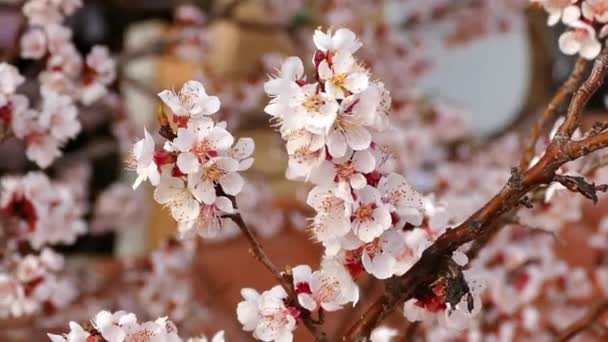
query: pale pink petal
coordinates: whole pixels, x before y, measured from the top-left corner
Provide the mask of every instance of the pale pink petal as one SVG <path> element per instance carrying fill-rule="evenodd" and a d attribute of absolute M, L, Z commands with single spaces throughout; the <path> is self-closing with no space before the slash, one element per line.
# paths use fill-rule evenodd
<path fill-rule="evenodd" d="M 178 155 L 176 163 L 181 172 L 188 174 L 198 172 L 200 167 L 200 164 L 197 156 L 190 152 L 185 152 Z"/>
<path fill-rule="evenodd" d="M 366 149 L 370 146 L 371 142 L 371 134 L 366 128 L 362 127 L 352 127 L 344 132 L 344 135 L 348 144 L 353 150 L 358 151 Z"/>
<path fill-rule="evenodd" d="M 369 173 L 375 170 L 376 162 L 374 157 L 370 150 L 364 150 L 362 151 L 358 151 L 354 153 L 353 158 L 353 165 L 358 172 L 365 173 Z"/>
<path fill-rule="evenodd" d="M 219 180 L 220 185 L 226 194 L 231 195 L 237 195 L 242 189 L 244 185 L 244 181 L 241 175 L 237 173 L 230 173 Z"/>

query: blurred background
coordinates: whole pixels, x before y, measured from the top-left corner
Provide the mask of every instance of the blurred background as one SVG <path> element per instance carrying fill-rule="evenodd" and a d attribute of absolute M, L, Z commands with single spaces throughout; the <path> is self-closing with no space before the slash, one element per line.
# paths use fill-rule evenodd
<path fill-rule="evenodd" d="M 309 209 L 302 203 L 307 187 L 284 179 L 286 160 L 279 135 L 271 129 L 263 109 L 266 102 L 262 84 L 286 56 L 298 55 L 307 63 L 313 50 L 312 31 L 318 27 L 347 27 L 358 33 L 364 43 L 360 57 L 392 93 L 396 125 L 405 127 L 390 143 L 402 150 L 402 168 L 422 192 L 439 189 L 442 175 L 435 167 L 439 162 L 454 159 L 453 151 L 468 151 L 516 133 L 525 133 L 548 98 L 567 76 L 575 60 L 558 52 L 557 38 L 561 29 L 547 27 L 545 13 L 539 8 L 528 8 L 526 0 L 485 1 L 345 0 L 210 0 L 190 1 L 146 0 L 84 0 L 84 6 L 67 20 L 79 50 L 84 53 L 96 44 L 108 45 L 118 64 L 118 78 L 112 86 L 117 94 L 81 111 L 83 132 L 67 145 L 64 156 L 48 170 L 54 178 L 68 180 L 89 203 L 87 219 L 93 229 L 73 246 L 56 248 L 68 254 L 75 271 L 91 275 L 88 286 L 95 300 L 83 301 L 44 326 L 67 322 L 66 317 L 83 317 L 82 313 L 109 306 L 132 308 L 142 304 L 128 303 L 126 285 L 112 284 L 114 277 L 126 269 L 149 270 L 151 257 L 142 257 L 161 248 L 157 258 L 171 254 L 175 224 L 166 211 L 152 200 L 151 189 L 143 187 L 137 192 L 129 191 L 133 176 L 124 163 L 131 144 L 143 134 L 143 126 L 154 132 L 160 103 L 156 95 L 162 89 L 178 89 L 185 80 L 201 79 L 208 93 L 219 96 L 223 106 L 217 116 L 228 122 L 229 129 L 236 137 L 252 136 L 256 142 L 255 165 L 245 176 L 252 180 L 238 200 L 246 220 L 253 226 L 277 265 L 318 264 L 321 248 L 310 240 L 306 230 Z M 226 329 L 230 340 L 247 341 L 233 315 L 240 288 L 247 286 L 261 289 L 274 285 L 271 276 L 249 255 L 247 242 L 234 230 L 213 241 L 198 242 L 200 249 L 181 246 L 179 252 L 194 265 L 178 277 L 186 284 L 164 284 L 166 290 L 177 295 L 163 302 L 156 293 L 145 293 L 142 299 L 152 317 L 168 312 L 186 332 L 198 333 Z M 18 65 L 24 75 L 36 75 L 41 66 L 19 57 L 18 38 L 24 27 L 19 1 L 0 1 L 0 48 L 2 59 Z M 21 142 L 9 139 L 0 145 L 0 176 L 38 169 L 25 158 Z M 0 340 L 31 341 L 33 317 L 0 325 Z M 357 315 L 354 311 L 329 320 L 330 331 L 337 331 Z M 603 97 L 593 98 L 588 117 L 605 116 Z M 517 154 L 504 151 L 503 160 L 494 163 L 506 172 Z M 154 280 L 135 277 L 125 282 L 139 288 Z M 603 211 L 591 208 L 585 220 L 596 222 Z M 363 282 L 365 293 L 379 290 Z M 501 181 L 491 182 L 488 186 L 490 194 Z M 188 302 L 190 292 L 194 293 L 195 303 Z M 306 331 L 295 340 L 307 340 Z M 519 151 L 515 135 L 513 151 Z M 471 199 L 472 206 L 482 199 Z M 126 257 L 127 263 L 115 261 Z M 429 132 L 440 132 L 430 138 Z"/>

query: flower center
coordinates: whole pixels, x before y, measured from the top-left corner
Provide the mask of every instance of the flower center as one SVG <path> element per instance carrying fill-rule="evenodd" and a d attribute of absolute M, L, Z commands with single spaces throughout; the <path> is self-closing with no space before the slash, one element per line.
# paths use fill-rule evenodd
<path fill-rule="evenodd" d="M 217 152 L 206 139 L 200 143 L 196 145 L 192 148 L 191 152 L 198 156 L 198 157 L 206 159 L 210 158 L 215 157 L 219 154 Z"/>
<path fill-rule="evenodd" d="M 335 86 L 340 88 L 344 88 L 345 81 L 346 75 L 344 74 L 334 74 L 331 81 Z"/>
<path fill-rule="evenodd" d="M 333 300 L 336 296 L 336 290 L 340 288 L 340 284 L 338 280 L 334 277 L 329 276 L 327 277 L 323 277 L 320 282 L 320 286 L 319 290 L 316 295 L 318 302 L 328 302 Z"/>
<path fill-rule="evenodd" d="M 321 106 L 324 102 L 320 95 L 316 94 L 309 96 L 304 100 L 303 107 L 309 112 L 318 112 Z"/>
<path fill-rule="evenodd" d="M 352 161 L 348 161 L 343 164 L 339 165 L 336 166 L 336 177 L 340 180 L 345 181 L 349 181 L 352 176 L 356 173 L 356 171 L 353 165 Z"/>
<path fill-rule="evenodd" d="M 351 115 L 343 113 L 339 113 L 336 119 L 336 129 L 343 133 L 347 131 L 349 131 L 355 128 L 360 126 L 360 124 L 357 119 L 352 116 L 354 115 Z"/>
<path fill-rule="evenodd" d="M 379 239 L 376 239 L 372 241 L 368 243 L 367 243 L 361 247 L 363 252 L 367 254 L 371 257 L 373 257 L 381 253 L 382 249 L 379 242 Z"/>
<path fill-rule="evenodd" d="M 356 209 L 351 218 L 351 221 L 357 221 L 361 222 L 372 221 L 374 220 L 373 213 L 375 205 L 372 203 L 364 205 L 362 205 Z"/>
<path fill-rule="evenodd" d="M 323 208 L 327 213 L 336 209 L 343 208 L 344 206 L 344 200 L 334 196 L 327 196 L 323 199 L 322 204 Z"/>
<path fill-rule="evenodd" d="M 213 182 L 218 182 L 225 174 L 224 170 L 223 170 L 219 168 L 215 165 L 211 165 L 211 166 L 205 169 L 204 172 L 203 177 L 204 179 L 209 180 Z"/>

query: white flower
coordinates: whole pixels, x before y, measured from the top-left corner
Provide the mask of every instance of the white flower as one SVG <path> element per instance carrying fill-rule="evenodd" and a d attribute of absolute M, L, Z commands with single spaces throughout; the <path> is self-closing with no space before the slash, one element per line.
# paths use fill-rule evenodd
<path fill-rule="evenodd" d="M 244 183 L 242 176 L 238 173 L 239 163 L 235 160 L 229 157 L 216 157 L 206 162 L 197 172 L 188 174 L 188 185 L 192 191 L 193 195 L 200 201 L 207 204 L 214 204 L 216 197 L 216 186 L 219 184 L 224 192 L 229 195 L 236 195 L 242 190 Z"/>
<path fill-rule="evenodd" d="M 48 37 L 50 38 L 56 39 L 56 41 L 50 39 L 49 44 L 54 42 L 58 45 L 57 50 L 52 53 L 47 62 L 47 70 L 62 73 L 67 77 L 71 79 L 74 79 L 80 76 L 83 66 L 82 56 L 73 44 L 62 42 L 66 38 L 64 33 L 60 30 L 56 33 L 58 37 Z M 54 47 L 50 44 L 50 48 Z"/>
<path fill-rule="evenodd" d="M 217 196 L 213 204 L 202 204 L 198 217 L 191 221 L 179 222 L 178 227 L 181 238 L 191 236 L 193 232 L 197 233 L 204 238 L 212 238 L 217 236 L 222 229 L 233 229 L 229 226 L 235 226 L 235 223 L 230 218 L 222 217 L 229 214 L 233 214 L 235 210 L 230 199 L 223 196 Z"/>
<path fill-rule="evenodd" d="M 423 229 L 418 228 L 406 231 L 392 230 L 385 231 L 379 239 L 370 243 L 363 248 L 362 263 L 366 271 L 379 279 L 386 279 L 394 275 L 403 275 L 418 261 L 425 249 L 431 245 L 431 242 Z"/>
<path fill-rule="evenodd" d="M 293 330 L 295 330 L 296 320 L 291 309 L 285 306 L 284 301 L 287 297 L 287 294 L 283 288 L 278 285 L 260 295 L 256 290 L 246 288 L 240 291 L 245 300 L 239 303 L 237 307 L 237 317 L 239 321 L 243 326 L 243 330 L 248 331 L 253 331 L 253 337 L 263 341 L 291 342 L 293 339 Z"/>
<path fill-rule="evenodd" d="M 86 342 L 90 334 L 86 331 L 78 324 L 74 322 L 70 322 L 69 325 L 70 329 L 69 333 L 63 336 L 52 334 L 47 334 L 49 338 L 50 338 L 52 342 Z"/>
<path fill-rule="evenodd" d="M 53 5 L 52 1 L 44 0 L 31 0 L 27 1 L 23 7 L 23 13 L 27 18 L 30 25 L 36 25 L 45 26 L 58 23 L 62 20 L 62 15 L 57 7 Z"/>
<path fill-rule="evenodd" d="M 353 32 L 347 29 L 342 28 L 333 33 L 331 29 L 325 33 L 320 30 L 316 29 L 313 36 L 313 40 L 318 50 L 325 52 L 338 52 L 346 54 L 354 54 L 362 45 Z"/>
<path fill-rule="evenodd" d="M 297 81 L 300 81 L 303 77 L 304 73 L 304 69 L 301 58 L 292 56 L 285 59 L 281 66 L 278 76 L 272 78 L 264 84 L 264 89 L 267 94 L 274 97 L 282 95 L 288 95 L 299 88 Z"/>
<path fill-rule="evenodd" d="M 220 151 L 229 149 L 232 145 L 234 141 L 234 137 L 222 127 L 215 126 L 211 120 L 199 120 L 189 123 L 187 128 L 178 128 L 176 137 L 172 142 L 168 142 L 166 149 L 173 151 L 180 151 L 176 163 L 182 173 L 189 174 L 198 172 L 202 164 L 206 163 L 209 159 L 218 156 Z"/>
<path fill-rule="evenodd" d="M 162 174 L 157 188 L 154 193 L 154 197 L 157 202 L 165 205 L 169 208 L 174 219 L 179 222 L 185 222 L 194 220 L 198 217 L 200 210 L 200 205 L 192 193 L 181 178 L 173 177 L 169 175 Z"/>
<path fill-rule="evenodd" d="M 3 62 L 4 63 L 0 63 L 0 95 L 6 95 L 13 94 L 20 85 L 24 83 L 25 79 L 23 76 L 21 76 L 17 68 L 7 63 Z"/>
<path fill-rule="evenodd" d="M 564 32 L 559 38 L 559 47 L 562 52 L 568 55 L 580 54 L 581 57 L 588 59 L 594 59 L 600 52 L 601 48 L 601 44 L 597 39 L 595 30 L 592 26 L 581 21 L 577 21 L 570 24 L 570 26 L 575 29 Z"/>
<path fill-rule="evenodd" d="M 338 53 L 333 55 L 331 67 L 327 60 L 322 60 L 318 67 L 319 78 L 324 82 L 325 92 L 336 99 L 343 99 L 351 93 L 356 94 L 360 93 L 368 87 L 369 81 L 369 77 L 366 70 L 357 64 L 352 55 L 343 53 Z"/>
<path fill-rule="evenodd" d="M 116 342 L 131 342 L 138 341 L 161 342 L 182 342 L 183 340 L 178 336 L 175 324 L 166 317 L 162 317 L 152 321 L 138 323 L 135 315 L 124 311 L 120 311 L 113 313 L 106 311 L 100 311 L 91 321 L 94 329 L 98 331 L 96 338 L 101 338 L 105 341 Z M 91 335 L 76 323 L 70 322 L 70 332 L 63 336 L 48 334 L 53 342 L 84 342 L 89 340 Z M 211 342 L 223 342 L 223 332 L 219 332 Z M 189 339 L 188 342 L 207 342 L 205 338 L 199 339 Z"/>
<path fill-rule="evenodd" d="M 359 151 L 369 148 L 372 141 L 372 136 L 369 129 L 374 125 L 377 119 L 378 110 L 378 105 L 381 100 L 380 94 L 377 87 L 368 87 L 366 91 L 356 96 L 350 96 L 342 101 L 335 123 L 327 137 L 327 146 L 329 154 L 334 158 L 338 158 L 344 156 L 350 147 L 352 150 Z"/>
<path fill-rule="evenodd" d="M 255 148 L 255 144 L 253 139 L 249 138 L 240 138 L 237 142 L 232 148 L 228 154 L 232 158 L 238 161 L 239 163 L 238 171 L 244 171 L 248 169 L 253 165 L 254 159 L 252 156 Z"/>
<path fill-rule="evenodd" d="M 582 13 L 584 17 L 590 20 L 594 20 L 601 23 L 608 23 L 608 0 L 586 0 L 582 2 Z"/>
<path fill-rule="evenodd" d="M 138 320 L 134 314 L 123 311 L 118 311 L 114 313 L 107 311 L 98 312 L 92 322 L 92 323 L 96 330 L 99 331 L 106 340 L 111 341 L 121 342 L 125 340 L 127 333 L 124 328 L 124 326 L 136 324 Z"/>
<path fill-rule="evenodd" d="M 53 24 L 45 27 L 47 49 L 52 55 L 57 54 L 65 53 L 65 51 L 69 51 L 70 55 L 74 51 L 74 47 L 72 41 L 72 31 L 68 28 L 64 26 L 57 24 Z M 79 57 L 80 60 L 80 54 Z"/>
<path fill-rule="evenodd" d="M 356 197 L 351 219 L 353 232 L 364 242 L 370 242 L 379 236 L 390 227 L 392 222 L 390 213 L 387 207 L 382 203 L 380 194 L 376 189 L 370 186 L 367 186 L 355 192 Z"/>
<path fill-rule="evenodd" d="M 315 311 L 320 307 L 329 312 L 340 310 L 346 304 L 352 302 L 354 307 L 357 303 L 359 296 L 359 290 L 348 271 L 340 264 L 334 260 L 329 259 L 325 259 L 322 263 L 320 270 L 312 272 L 309 266 L 305 265 L 296 266 L 292 269 L 294 288 L 301 306 L 310 311 Z"/>
<path fill-rule="evenodd" d="M 540 3 L 549 14 L 547 21 L 548 25 L 552 26 L 558 23 L 561 18 L 564 23 L 568 23 L 579 18 L 577 17 L 581 15 L 578 6 L 573 5 L 578 1 L 576 0 L 533 0 L 531 1 Z M 578 15 L 575 14 L 578 12 Z"/>
<path fill-rule="evenodd" d="M 158 170 L 158 167 L 154 161 L 155 145 L 153 138 L 144 127 L 144 138 L 135 143 L 133 147 L 132 156 L 134 166 L 138 175 L 138 176 L 133 185 L 133 189 L 135 189 L 140 185 L 142 181 L 149 179 L 153 185 L 158 185 L 160 178 L 160 174 Z"/>
<path fill-rule="evenodd" d="M 323 242 L 335 240 L 341 238 L 349 232 L 351 227 L 350 218 L 352 210 L 352 204 L 353 200 L 349 190 L 343 187 L 333 186 L 317 186 L 308 193 L 307 204 L 313 208 L 317 213 L 313 221 L 311 229 L 315 238 L 319 241 Z"/>
<path fill-rule="evenodd" d="M 346 156 L 339 158 L 335 158 L 330 161 L 323 161 L 319 166 L 311 175 L 310 180 L 316 184 L 327 185 L 333 183 L 341 183 L 353 189 L 361 189 L 367 185 L 367 181 L 365 175 L 374 171 L 376 164 L 373 154 L 368 150 L 354 152 L 350 158 Z"/>
<path fill-rule="evenodd" d="M 391 211 L 395 212 L 407 222 L 417 226 L 421 224 L 423 219 L 423 200 L 421 195 L 409 184 L 403 176 L 395 173 L 391 173 L 381 178 L 378 184 L 378 189 L 381 193 L 383 202 L 389 205 Z"/>
<path fill-rule="evenodd" d="M 81 90 L 81 99 L 84 105 L 89 105 L 101 98 L 101 97 L 107 93 L 107 86 L 114 81 L 116 74 L 116 70 L 115 61 L 111 58 L 109 50 L 103 46 L 94 46 L 90 53 L 87 55 L 86 60 L 87 69 L 83 78 L 83 87 Z"/>
<path fill-rule="evenodd" d="M 178 94 L 170 90 L 165 90 L 158 94 L 158 95 L 162 100 L 173 112 L 176 116 L 186 116 L 209 115 L 213 114 L 219 110 L 220 106 L 220 100 L 215 96 L 208 96 L 204 87 L 199 81 L 187 81 L 182 87 Z"/>
<path fill-rule="evenodd" d="M 307 84 L 300 87 L 298 91 L 294 91 L 292 98 L 289 102 L 288 110 L 293 113 L 284 117 L 282 124 L 289 130 L 295 130 L 303 128 L 314 134 L 326 134 L 333 124 L 336 118 L 339 107 L 338 102 L 327 94 L 319 90 L 318 84 Z"/>
<path fill-rule="evenodd" d="M 39 28 L 29 28 L 21 37 L 20 41 L 21 49 L 21 57 L 26 58 L 35 59 L 39 59 L 45 56 L 47 52 L 47 39 L 45 34 L 43 30 Z"/>
<path fill-rule="evenodd" d="M 26 151 L 26 156 L 37 164 L 40 168 L 46 168 L 51 165 L 54 160 L 62 155 L 60 148 L 61 143 L 56 138 L 49 134 L 44 132 L 33 132 L 26 137 L 26 142 L 27 146 Z"/>
<path fill-rule="evenodd" d="M 287 179 L 308 179 L 312 171 L 320 165 L 325 159 L 326 155 L 326 151 L 324 143 L 324 137 L 321 135 L 316 135 L 304 130 L 299 130 L 293 132 L 287 136 L 287 150 L 289 157 L 286 175 Z"/>
<path fill-rule="evenodd" d="M 40 113 L 39 121 L 42 127 L 49 130 L 50 134 L 59 141 L 64 141 L 68 139 L 73 138 L 81 131 L 81 125 L 77 118 L 78 114 L 78 110 L 69 96 L 59 94 L 53 91 L 44 88 L 42 91 L 43 102 L 42 109 Z"/>
<path fill-rule="evenodd" d="M 8 215 L 12 215 L 18 219 L 15 223 L 33 248 L 40 249 L 44 244 L 68 243 L 73 242 L 77 236 L 85 232 L 86 228 L 81 218 L 81 210 L 70 190 L 64 185 L 51 183 L 45 174 L 38 172 L 32 172 L 22 177 L 6 177 L 2 178 L 3 191 L 0 200 L 0 205 Z M 15 212 L 13 208 L 21 208 Z"/>

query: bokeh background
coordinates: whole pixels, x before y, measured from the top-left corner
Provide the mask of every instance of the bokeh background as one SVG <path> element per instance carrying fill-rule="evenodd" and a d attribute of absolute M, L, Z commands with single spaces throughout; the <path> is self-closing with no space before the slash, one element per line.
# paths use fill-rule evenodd
<path fill-rule="evenodd" d="M 64 157 L 49 170 L 53 176 L 79 179 L 91 207 L 99 207 L 98 198 L 117 182 L 128 182 L 135 177 L 124 167 L 125 146 L 141 135 L 143 125 L 153 130 L 160 102 L 155 94 L 164 89 L 178 89 L 185 80 L 202 79 L 209 93 L 219 95 L 224 107 L 218 115 L 227 120 L 235 136 L 252 136 L 256 141 L 255 164 L 245 176 L 258 184 L 241 194 L 241 206 L 277 265 L 318 264 L 322 248 L 311 241 L 306 231 L 306 217 L 311 214 L 302 201 L 307 188 L 284 179 L 286 162 L 280 137 L 271 128 L 263 108 L 266 99 L 261 89 L 267 74 L 282 56 L 297 55 L 309 60 L 312 30 L 318 26 L 355 25 L 352 29 L 381 31 L 383 25 L 391 25 L 398 36 L 411 41 L 410 49 L 392 56 L 406 60 L 396 82 L 410 84 L 416 95 L 431 102 L 437 98 L 461 109 L 467 128 L 447 127 L 456 134 L 446 145 L 474 141 L 481 145 L 512 132 L 526 132 L 535 116 L 570 70 L 574 59 L 559 53 L 556 43 L 559 29 L 546 27 L 545 14 L 538 8 L 527 8 L 524 1 L 489 1 L 494 8 L 485 8 L 484 1 L 448 1 L 445 10 L 431 15 L 420 15 L 420 9 L 427 5 L 425 0 L 371 2 L 374 11 L 365 11 L 365 1 L 261 0 L 240 1 L 228 18 L 221 15 L 226 8 L 234 5 L 232 1 L 84 0 L 84 6 L 68 21 L 80 51 L 88 51 L 96 44 L 107 44 L 118 60 L 119 76 L 114 88 L 120 91 L 123 106 L 118 114 L 115 107 L 100 105 L 89 108 L 81 115 L 84 125 L 84 132 L 68 145 Z M 145 188 L 135 197 L 124 194 L 124 202 L 116 203 L 125 215 L 112 224 L 117 226 L 80 238 L 76 245 L 59 249 L 70 255 L 69 262 L 76 272 L 89 274 L 94 301 L 81 302 L 51 323 L 40 324 L 33 318 L 0 323 L 0 341 L 38 341 L 47 327 L 61 331 L 67 319 L 111 305 L 124 304 L 124 299 L 114 300 L 127 288 L 115 278 L 129 268 L 146 267 L 146 254 L 162 246 L 175 233 L 175 224 L 168 213 L 152 201 L 151 189 Z M 215 241 L 198 241 L 192 268 L 177 278 L 192 286 L 195 299 L 181 323 L 184 332 L 199 333 L 226 329 L 229 340 L 246 341 L 251 338 L 241 333 L 234 312 L 241 288 L 245 286 L 261 289 L 274 285 L 272 278 L 250 255 L 247 242 L 235 232 Z M 15 57 L 17 36 L 23 28 L 24 20 L 15 1 L 4 1 L 0 6 L 0 48 L 3 58 L 15 60 L 22 69 L 34 74 L 39 66 Z M 581 231 L 592 231 L 605 211 L 602 203 L 597 207 L 586 208 L 578 232 L 567 231 L 561 238 L 569 243 L 561 251 L 575 264 L 585 265 L 596 261 L 576 251 L 586 248 Z M 205 15 L 200 33 L 193 38 L 202 47 L 193 58 L 184 58 L 188 48 L 173 43 L 184 31 L 185 23 L 176 19 L 176 9 L 183 4 L 198 6 Z M 0 144 L 0 176 L 37 169 L 25 159 L 22 145 L 15 140 Z M 357 310 L 328 318 L 328 330 L 332 333 L 341 329 L 357 316 Z M 605 116 L 603 94 L 592 100 L 587 120 Z M 366 294 L 381 290 L 373 282 L 364 280 L 362 285 Z M 307 333 L 300 331 L 295 340 L 309 340 Z M 179 285 L 174 284 L 165 290 L 179 292 Z M 505 164 L 518 156 L 504 155 Z M 170 310 L 186 303 L 169 303 Z M 381 42 L 369 50 L 383 48 Z M 118 257 L 131 261 L 126 266 Z"/>

